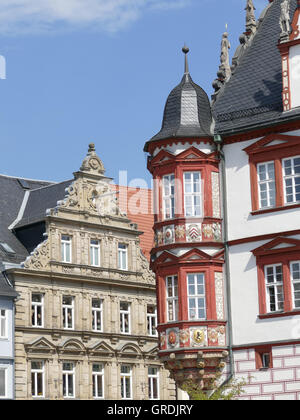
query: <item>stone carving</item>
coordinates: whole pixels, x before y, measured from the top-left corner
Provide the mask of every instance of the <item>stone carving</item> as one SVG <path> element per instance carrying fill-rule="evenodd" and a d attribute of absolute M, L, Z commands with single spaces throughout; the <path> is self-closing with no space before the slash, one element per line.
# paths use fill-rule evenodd
<path fill-rule="evenodd" d="M 280 38 L 281 42 L 284 42 L 289 40 L 289 35 L 291 31 L 290 14 L 290 1 L 288 0 L 284 0 L 281 5 L 281 9 L 280 22 L 281 33 Z"/>
<path fill-rule="evenodd" d="M 208 345 L 207 336 L 207 327 L 199 327 L 197 328 L 192 328 L 190 329 L 191 343 L 193 347 L 205 347 Z"/>
<path fill-rule="evenodd" d="M 80 170 L 86 172 L 95 172 L 98 174 L 102 174 L 102 176 L 105 172 L 105 169 L 103 164 L 99 157 L 97 155 L 95 150 L 95 146 L 92 142 L 89 146 L 88 153 L 81 166 Z"/>
<path fill-rule="evenodd" d="M 176 240 L 184 239 L 185 237 L 185 226 L 183 225 L 179 225 L 175 227 L 175 234 Z"/>
<path fill-rule="evenodd" d="M 215 289 L 216 301 L 217 319 L 219 320 L 223 320 L 224 318 L 224 305 L 223 286 L 223 274 L 220 272 L 215 272 Z"/>
<path fill-rule="evenodd" d="M 190 337 L 190 333 L 189 329 L 182 329 L 184 330 L 180 330 L 179 336 L 180 344 L 184 345 L 189 342 Z"/>
<path fill-rule="evenodd" d="M 140 270 L 138 270 L 142 272 L 142 275 L 143 281 L 149 284 L 155 284 L 156 280 L 154 273 L 151 271 L 149 267 L 149 263 L 147 259 L 142 253 L 140 250 L 139 255 Z"/>
<path fill-rule="evenodd" d="M 92 206 L 97 209 L 98 214 L 103 217 L 104 216 L 126 216 L 120 212 L 118 205 L 118 201 L 116 197 L 116 193 L 112 191 L 110 185 L 105 181 L 99 181 L 97 185 L 93 190 L 92 195 L 90 195 L 89 201 Z"/>
<path fill-rule="evenodd" d="M 175 328 L 167 330 L 167 342 L 168 348 L 173 348 L 178 347 L 179 343 L 179 330 L 178 328 Z"/>
<path fill-rule="evenodd" d="M 220 69 L 224 71 L 226 81 L 230 79 L 231 73 L 230 61 L 229 54 L 229 50 L 231 47 L 231 45 L 228 38 L 228 33 L 224 32 L 222 37 L 221 46 L 221 59 L 220 57 L 221 64 Z"/>
<path fill-rule="evenodd" d="M 220 188 L 219 173 L 215 172 L 212 172 L 212 193 L 213 213 L 213 217 L 215 218 L 219 218 L 221 217 L 220 198 Z"/>
<path fill-rule="evenodd" d="M 172 225 L 163 228 L 163 232 L 164 240 L 165 244 L 170 244 L 175 242 L 175 236 L 174 229 L 174 225 Z"/>
<path fill-rule="evenodd" d="M 200 242 L 201 240 L 201 224 L 191 224 L 186 226 L 187 236 L 187 242 Z"/>
<path fill-rule="evenodd" d="M 246 11 L 246 29 L 247 33 L 255 34 L 257 28 L 257 24 L 255 16 L 255 10 L 256 10 L 253 4 L 253 0 L 247 0 L 247 4 L 245 9 Z"/>
<path fill-rule="evenodd" d="M 47 268 L 49 266 L 50 256 L 50 251 L 49 242 L 50 241 L 46 240 L 37 247 L 33 252 L 26 260 L 23 264 L 23 267 L 27 269 L 39 270 Z"/>

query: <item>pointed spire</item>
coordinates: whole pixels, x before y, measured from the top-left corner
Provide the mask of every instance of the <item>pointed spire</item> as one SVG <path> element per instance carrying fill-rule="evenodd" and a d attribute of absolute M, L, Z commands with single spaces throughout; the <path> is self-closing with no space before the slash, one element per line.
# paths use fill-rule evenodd
<path fill-rule="evenodd" d="M 185 74 L 189 74 L 189 70 L 188 59 L 187 54 L 189 53 L 189 49 L 186 45 L 186 43 L 182 49 L 182 51 L 185 55 Z"/>
<path fill-rule="evenodd" d="M 247 0 L 246 9 L 245 7 L 246 13 L 246 34 L 249 35 L 254 34 L 256 31 L 257 27 L 257 23 L 255 15 L 255 11 L 256 9 L 253 3 L 253 0 Z"/>

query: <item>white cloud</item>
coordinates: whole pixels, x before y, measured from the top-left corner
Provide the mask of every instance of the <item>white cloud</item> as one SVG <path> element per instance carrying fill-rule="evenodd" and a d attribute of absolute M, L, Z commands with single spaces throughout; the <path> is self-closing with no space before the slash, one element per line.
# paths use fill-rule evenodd
<path fill-rule="evenodd" d="M 33 33 L 38 32 L 52 31 L 58 27 L 64 27 L 64 29 L 80 27 L 84 26 L 113 32 L 122 29 L 139 18 L 144 13 L 150 10 L 164 10 L 185 7 L 191 0 L 0 0 L 0 33 L 5 34 Z"/>

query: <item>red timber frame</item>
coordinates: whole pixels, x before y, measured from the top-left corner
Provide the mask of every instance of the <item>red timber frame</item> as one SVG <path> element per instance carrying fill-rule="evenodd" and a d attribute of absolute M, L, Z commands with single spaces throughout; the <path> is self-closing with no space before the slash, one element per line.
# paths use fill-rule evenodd
<path fill-rule="evenodd" d="M 280 42 L 279 40 L 278 47 L 281 55 L 282 61 L 282 70 L 283 88 L 282 95 L 283 103 L 283 107 L 284 111 L 288 111 L 292 109 L 291 100 L 290 77 L 290 71 L 289 54 L 290 48 L 296 45 L 300 45 L 300 37 L 299 39 L 300 28 L 298 27 L 298 23 L 300 15 L 300 0 L 298 0 L 297 8 L 293 18 L 292 25 L 292 31 L 289 38 L 288 42 Z"/>
<path fill-rule="evenodd" d="M 290 263 L 294 261 L 300 261 L 300 240 L 279 237 L 264 245 L 252 251 L 252 253 L 256 256 L 258 277 L 259 309 L 259 318 L 263 319 L 270 318 L 288 316 L 300 314 L 300 310 L 293 310 L 292 283 L 290 269 Z M 265 274 L 265 266 L 272 265 L 274 264 L 282 264 L 283 270 L 284 307 L 284 310 L 280 312 L 268 312 L 267 303 L 266 283 Z M 283 248 L 278 246 L 283 245 Z"/>
<path fill-rule="evenodd" d="M 300 137 L 280 134 L 271 134 L 256 142 L 243 150 L 249 155 L 250 176 L 252 203 L 252 214 L 259 214 L 289 209 L 291 208 L 300 207 L 300 204 L 285 204 L 284 193 L 282 160 L 285 158 L 291 158 L 300 155 Z M 275 170 L 276 194 L 276 205 L 274 208 L 260 209 L 259 204 L 258 178 L 257 169 L 257 165 L 260 163 L 268 162 L 274 160 Z M 274 145 L 270 144 L 275 141 L 279 141 L 280 143 Z"/>

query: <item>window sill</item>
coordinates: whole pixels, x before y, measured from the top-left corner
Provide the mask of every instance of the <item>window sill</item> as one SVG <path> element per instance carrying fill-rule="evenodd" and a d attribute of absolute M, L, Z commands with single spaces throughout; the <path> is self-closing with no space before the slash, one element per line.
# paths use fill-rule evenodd
<path fill-rule="evenodd" d="M 263 314 L 258 316 L 259 319 L 267 319 L 283 317 L 288 317 L 296 315 L 300 315 L 300 310 L 296 310 L 285 312 L 278 312 Z"/>
<path fill-rule="evenodd" d="M 285 211 L 291 209 L 300 208 L 300 203 L 296 203 L 298 204 L 285 205 L 280 207 L 276 207 L 264 209 L 252 211 L 251 214 L 253 216 L 269 213 L 274 212 Z"/>

